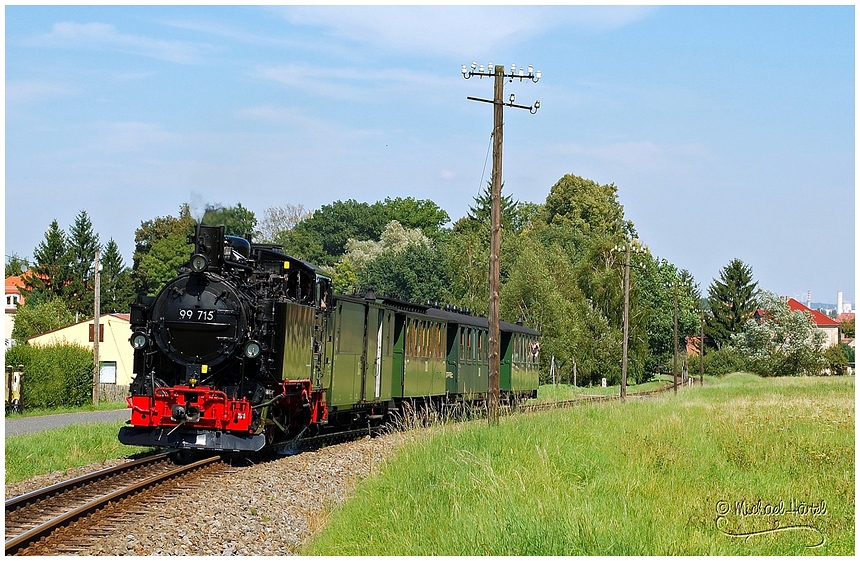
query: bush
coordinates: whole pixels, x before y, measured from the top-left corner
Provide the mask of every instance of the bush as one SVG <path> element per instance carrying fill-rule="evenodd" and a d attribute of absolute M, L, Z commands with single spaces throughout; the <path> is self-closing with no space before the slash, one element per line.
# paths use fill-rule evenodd
<path fill-rule="evenodd" d="M 718 350 L 712 350 L 708 349 L 705 351 L 704 364 L 705 374 L 713 376 L 722 376 L 733 372 L 748 371 L 748 366 L 743 356 L 740 355 L 736 349 L 730 346 L 725 346 Z M 699 363 L 700 357 L 694 356 L 689 359 L 688 371 L 692 374 L 698 375 L 699 371 Z"/>
<path fill-rule="evenodd" d="M 22 385 L 22 401 L 25 407 L 38 408 L 79 407 L 89 402 L 92 395 L 93 365 L 93 352 L 81 346 L 72 344 L 61 344 L 49 347 L 32 347 L 28 345 L 15 345 L 6 351 L 5 365 L 17 368 L 18 365 L 24 365 Z"/>

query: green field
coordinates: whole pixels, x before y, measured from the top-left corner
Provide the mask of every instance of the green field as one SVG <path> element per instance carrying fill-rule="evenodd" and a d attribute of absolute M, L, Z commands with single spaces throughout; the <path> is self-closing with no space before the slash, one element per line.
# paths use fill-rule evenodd
<path fill-rule="evenodd" d="M 577 408 L 504 417 L 496 428 L 482 420 L 415 432 L 410 442 L 374 477 L 361 483 L 352 499 L 332 512 L 330 521 L 302 553 L 316 555 L 854 555 L 854 378 L 766 378 L 736 373 L 710 383 L 653 398 L 586 405 Z"/>

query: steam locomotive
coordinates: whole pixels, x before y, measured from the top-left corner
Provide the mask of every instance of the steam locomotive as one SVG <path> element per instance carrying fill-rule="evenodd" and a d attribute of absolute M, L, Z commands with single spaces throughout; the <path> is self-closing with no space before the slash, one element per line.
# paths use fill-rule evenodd
<path fill-rule="evenodd" d="M 488 321 L 455 308 L 411 303 L 367 293 L 360 295 L 333 295 L 331 280 L 311 264 L 284 254 L 280 246 L 253 243 L 243 238 L 225 235 L 223 226 L 198 226 L 188 241 L 195 246 L 190 259 L 155 297 L 142 298 L 131 308 L 131 344 L 134 349 L 134 377 L 127 402 L 132 412 L 128 424 L 120 429 L 119 439 L 123 444 L 217 451 L 252 451 L 292 441 L 309 432 L 340 431 L 385 422 L 405 406 L 433 403 L 440 406 L 485 400 L 488 387 Z M 500 384 L 502 399 L 514 400 L 536 396 L 538 381 L 538 331 L 501 321 Z"/>

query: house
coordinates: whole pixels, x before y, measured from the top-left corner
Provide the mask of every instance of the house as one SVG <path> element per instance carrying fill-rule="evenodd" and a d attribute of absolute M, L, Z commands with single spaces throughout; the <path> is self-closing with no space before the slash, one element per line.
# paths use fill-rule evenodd
<path fill-rule="evenodd" d="M 99 347 L 100 379 L 102 386 L 116 386 L 118 393 L 124 393 L 133 378 L 133 350 L 129 342 L 130 332 L 130 314 L 116 314 L 101 314 L 99 321 L 100 332 Z M 53 330 L 27 339 L 28 343 L 35 346 L 48 346 L 64 343 L 75 343 L 89 349 L 93 348 L 93 339 L 94 321 L 86 321 Z"/>
<path fill-rule="evenodd" d="M 840 328 L 840 322 L 835 320 L 820 312 L 813 310 L 792 298 L 787 298 L 786 302 L 792 311 L 809 312 L 812 316 L 813 321 L 818 329 L 825 333 L 827 338 L 824 344 L 824 348 L 839 344 Z"/>
<path fill-rule="evenodd" d="M 19 304 L 23 305 L 24 298 L 19 289 L 24 286 L 22 276 L 11 276 L 5 278 L 5 293 L 6 299 L 4 319 L 4 339 L 6 348 L 12 345 L 12 332 L 14 328 L 14 321 L 17 310 Z"/>

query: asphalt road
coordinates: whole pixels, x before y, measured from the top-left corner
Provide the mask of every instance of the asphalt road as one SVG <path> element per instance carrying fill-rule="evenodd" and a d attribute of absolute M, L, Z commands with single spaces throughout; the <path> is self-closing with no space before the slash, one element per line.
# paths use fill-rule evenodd
<path fill-rule="evenodd" d="M 5 436 L 7 437 L 25 434 L 31 434 L 54 428 L 77 424 L 100 423 L 114 422 L 120 420 L 128 420 L 130 416 L 130 409 L 119 409 L 119 410 L 73 413 L 11 419 L 5 419 Z"/>

